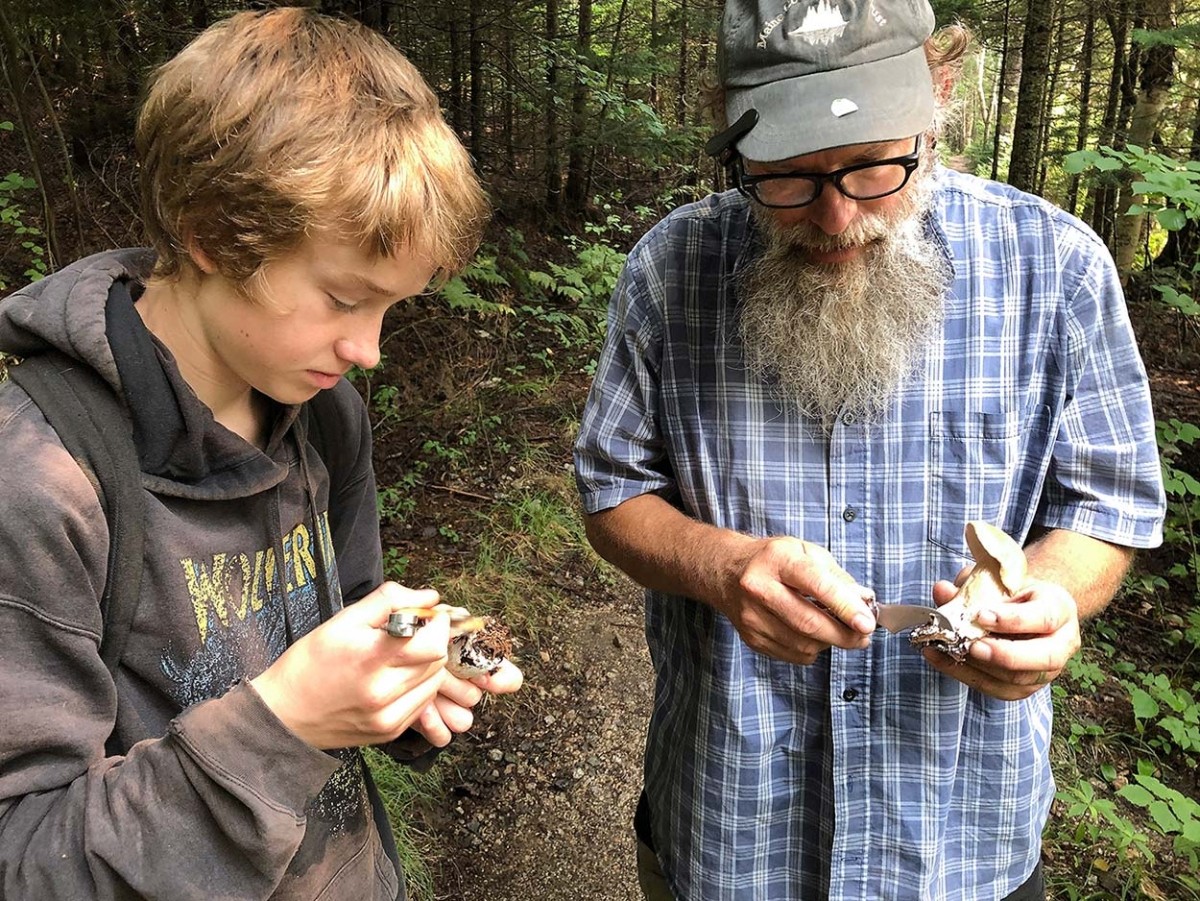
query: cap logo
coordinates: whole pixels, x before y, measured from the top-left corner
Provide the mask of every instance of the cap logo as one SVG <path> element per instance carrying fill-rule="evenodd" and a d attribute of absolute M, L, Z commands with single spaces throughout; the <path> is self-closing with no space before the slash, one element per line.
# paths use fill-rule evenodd
<path fill-rule="evenodd" d="M 848 23 L 843 16 L 840 7 L 829 0 L 819 0 L 816 6 L 808 9 L 800 26 L 787 32 L 788 38 L 799 37 L 811 45 L 828 45 L 839 39 L 843 34 Z"/>
<path fill-rule="evenodd" d="M 838 98 L 832 101 L 830 111 L 836 117 L 840 118 L 855 112 L 859 109 L 858 105 L 853 101 L 847 98 Z"/>

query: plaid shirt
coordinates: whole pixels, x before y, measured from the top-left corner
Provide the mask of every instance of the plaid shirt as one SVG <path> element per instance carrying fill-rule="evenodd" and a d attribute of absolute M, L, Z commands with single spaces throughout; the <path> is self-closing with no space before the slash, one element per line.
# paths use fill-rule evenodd
<path fill-rule="evenodd" d="M 610 308 L 609 331 L 576 446 L 577 478 L 586 512 L 598 512 L 645 493 L 657 493 L 697 520 L 759 536 L 789 534 L 822 545 L 882 602 L 928 603 L 930 587 L 971 561 L 962 535 L 967 520 L 987 519 L 1023 542 L 1033 526 L 1067 529 L 1127 547 L 1151 547 L 1160 542 L 1164 503 L 1148 388 L 1111 258 L 1096 237 L 1073 218 L 1038 198 L 965 175 L 939 169 L 935 207 L 926 224 L 954 263 L 941 332 L 882 420 L 866 426 L 843 417 L 829 432 L 778 402 L 772 390 L 746 371 L 738 331 L 733 275 L 754 245 L 746 200 L 731 191 L 678 210 L 648 233 L 630 255 Z M 811 666 L 793 666 L 748 650 L 728 620 L 701 603 L 648 591 L 645 625 L 658 679 L 644 767 L 653 837 L 668 880 L 680 899 L 996 899 L 1016 889 L 1033 870 L 1054 790 L 1048 757 L 1053 709 L 1048 688 L 1018 703 L 994 700 L 932 670 L 906 638 L 877 630 L 868 651 L 831 650 Z"/>

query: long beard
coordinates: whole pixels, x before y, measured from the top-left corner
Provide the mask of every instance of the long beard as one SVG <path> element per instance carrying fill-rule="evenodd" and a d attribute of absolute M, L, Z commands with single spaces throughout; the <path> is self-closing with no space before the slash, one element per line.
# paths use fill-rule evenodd
<path fill-rule="evenodd" d="M 860 213 L 845 232 L 831 237 L 809 223 L 782 228 L 756 207 L 755 216 L 767 239 L 764 251 L 739 275 L 740 325 L 747 365 L 760 379 L 774 380 L 784 401 L 827 425 L 841 413 L 869 421 L 879 418 L 903 381 L 913 373 L 941 316 L 950 272 L 939 244 L 924 235 L 921 218 L 929 203 L 929 188 L 918 182 L 905 194 L 906 203 L 886 215 Z M 828 251 L 867 244 L 864 252 L 844 263 L 821 265 L 806 262 L 808 249 Z"/>

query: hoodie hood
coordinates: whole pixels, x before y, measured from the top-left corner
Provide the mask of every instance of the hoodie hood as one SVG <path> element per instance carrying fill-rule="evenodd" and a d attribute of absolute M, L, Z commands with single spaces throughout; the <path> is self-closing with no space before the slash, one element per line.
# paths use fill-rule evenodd
<path fill-rule="evenodd" d="M 146 329 L 132 302 L 153 269 L 154 253 L 147 249 L 107 251 L 81 260 L 8 296 L 0 304 L 0 350 L 24 358 L 52 348 L 91 368 L 110 386 L 125 406 L 139 454 L 145 487 L 157 493 L 199 500 L 222 500 L 248 496 L 276 487 L 289 473 L 284 439 L 300 408 L 278 406 L 275 424 L 265 453 L 218 423 L 182 377 L 169 349 Z"/>

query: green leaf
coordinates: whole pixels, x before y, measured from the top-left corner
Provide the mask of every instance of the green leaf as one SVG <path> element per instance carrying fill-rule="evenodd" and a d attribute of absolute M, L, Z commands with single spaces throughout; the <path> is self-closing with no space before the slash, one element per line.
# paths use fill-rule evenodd
<path fill-rule="evenodd" d="M 1162 227 L 1170 231 L 1177 231 L 1185 227 L 1187 220 L 1185 213 L 1181 210 L 1173 208 L 1169 208 L 1157 211 L 1156 218 Z"/>
<path fill-rule="evenodd" d="M 1162 801 L 1155 801 L 1148 806 L 1148 812 L 1155 823 L 1164 834 L 1181 832 L 1182 823 L 1174 816 L 1166 802 Z"/>
<path fill-rule="evenodd" d="M 1080 174 L 1095 165 L 1099 155 L 1093 151 L 1083 150 L 1067 154 L 1063 161 L 1063 170 L 1069 174 Z"/>
<path fill-rule="evenodd" d="M 1147 807 L 1155 801 L 1154 795 L 1145 788 L 1139 785 L 1128 784 L 1117 790 L 1117 795 L 1130 803 L 1143 808 Z"/>
<path fill-rule="evenodd" d="M 1133 687 L 1130 691 L 1134 714 L 1137 719 L 1149 719 L 1157 716 L 1159 712 L 1159 706 L 1149 694 L 1140 688 Z"/>
<path fill-rule="evenodd" d="M 5 120 L 6 121 L 0 121 L 0 131 L 13 131 L 15 126 L 13 122 Z"/>

